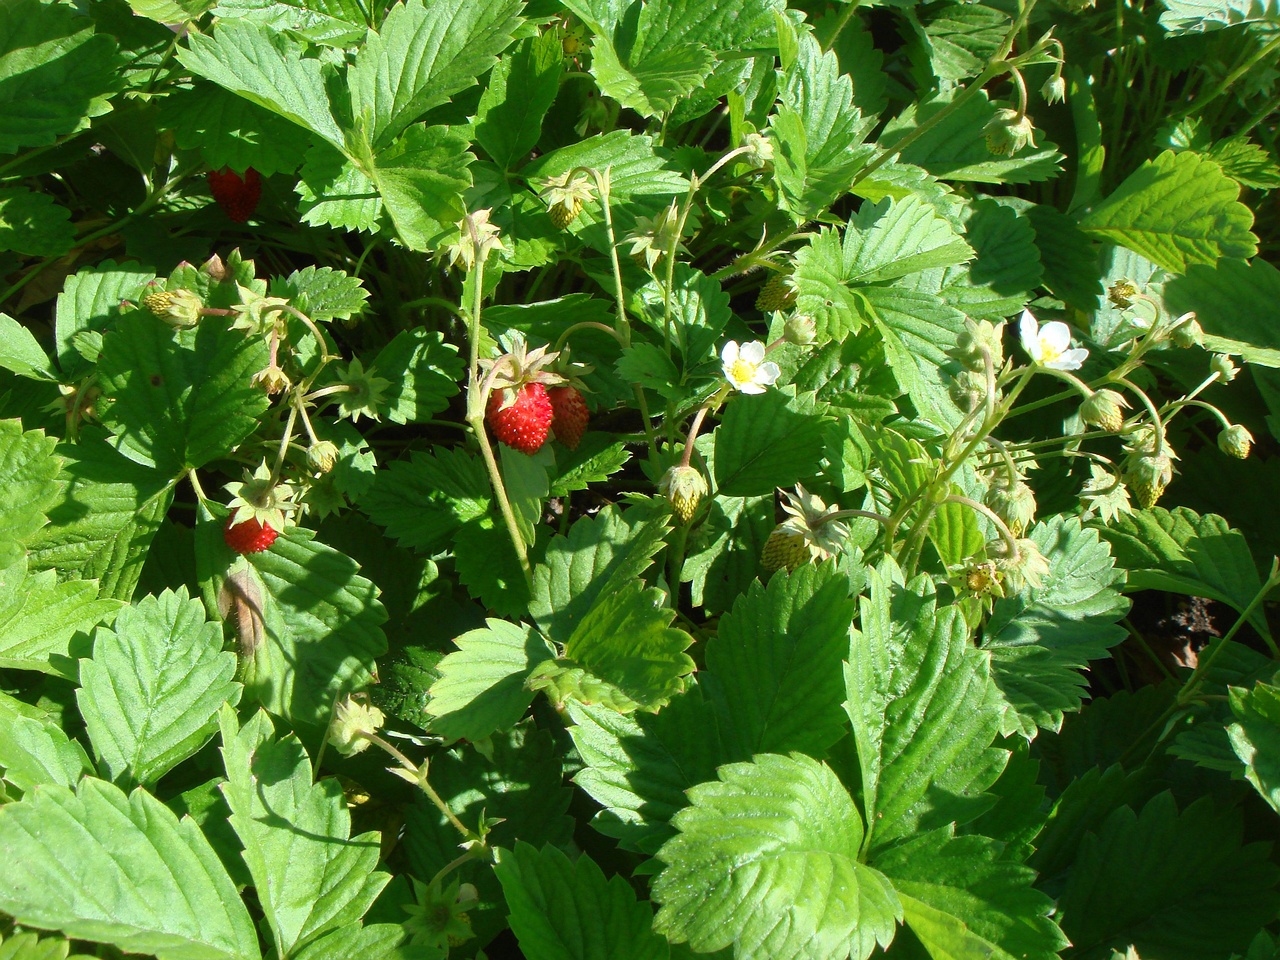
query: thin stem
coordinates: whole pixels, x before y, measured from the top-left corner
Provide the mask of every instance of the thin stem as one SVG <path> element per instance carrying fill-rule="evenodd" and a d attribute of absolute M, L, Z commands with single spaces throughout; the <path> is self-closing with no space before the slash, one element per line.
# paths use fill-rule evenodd
<path fill-rule="evenodd" d="M 471 831 L 461 822 L 448 805 L 428 783 L 423 767 L 415 763 L 393 745 L 376 734 L 358 730 L 355 735 L 371 742 L 383 749 L 396 759 L 406 771 L 414 775 L 414 783 L 419 786 L 458 831 L 468 840 L 477 840 L 475 833 Z"/>
<path fill-rule="evenodd" d="M 1159 412 L 1146 394 L 1129 380 L 1121 378 L 1114 381 L 1124 386 L 1138 397 L 1152 418 L 1155 431 L 1155 443 L 1154 456 L 1159 456 L 1163 453 L 1164 445 L 1164 425 Z"/>
<path fill-rule="evenodd" d="M 279 445 L 275 462 L 270 479 L 272 485 L 278 483 L 285 458 L 291 439 L 297 416 L 298 406 L 291 403 L 289 416 Z"/>
<path fill-rule="evenodd" d="M 623 346 L 627 346 L 622 334 L 614 328 L 602 323 L 594 321 L 582 321 L 569 326 L 557 339 L 553 347 L 553 352 L 558 352 L 573 333 L 583 329 L 598 329 L 612 336 Z"/>
<path fill-rule="evenodd" d="M 187 471 L 187 477 L 198 499 L 201 503 L 205 503 L 209 499 L 203 489 L 199 480 L 195 469 L 192 468 Z"/>

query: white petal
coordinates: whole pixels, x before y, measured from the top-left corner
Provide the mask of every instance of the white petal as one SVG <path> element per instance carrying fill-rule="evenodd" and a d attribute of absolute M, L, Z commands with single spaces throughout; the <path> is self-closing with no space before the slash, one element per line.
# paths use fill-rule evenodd
<path fill-rule="evenodd" d="M 1041 352 L 1039 336 L 1039 324 L 1035 317 L 1028 311 L 1024 310 L 1021 316 L 1019 324 L 1020 338 L 1024 350 L 1030 355 L 1032 359 L 1038 361 L 1041 356 Z"/>
<path fill-rule="evenodd" d="M 1057 354 L 1062 354 L 1069 348 L 1071 339 L 1070 330 L 1066 324 L 1059 321 L 1052 321 L 1042 326 L 1039 332 L 1039 341 L 1044 352 L 1051 352 Z"/>
<path fill-rule="evenodd" d="M 765 393 L 767 388 L 755 382 L 748 381 L 740 384 L 734 384 L 740 392 L 744 394 L 749 394 L 753 395 Z"/>
<path fill-rule="evenodd" d="M 765 353 L 765 345 L 760 341 L 752 341 L 741 346 L 739 354 L 739 358 L 753 365 L 760 365 L 764 359 Z"/>
<path fill-rule="evenodd" d="M 726 343 L 722 349 L 721 357 L 722 361 L 726 368 L 730 366 L 738 360 L 740 355 L 739 350 L 739 346 L 736 341 L 731 340 Z"/>
<path fill-rule="evenodd" d="M 780 369 L 777 364 L 771 361 L 766 361 L 757 368 L 753 379 L 755 383 L 767 386 L 772 385 L 777 381 L 780 375 Z"/>
<path fill-rule="evenodd" d="M 1088 350 L 1083 348 L 1075 348 L 1066 351 L 1056 360 L 1045 365 L 1051 368 L 1067 371 L 1080 369 L 1088 355 Z"/>

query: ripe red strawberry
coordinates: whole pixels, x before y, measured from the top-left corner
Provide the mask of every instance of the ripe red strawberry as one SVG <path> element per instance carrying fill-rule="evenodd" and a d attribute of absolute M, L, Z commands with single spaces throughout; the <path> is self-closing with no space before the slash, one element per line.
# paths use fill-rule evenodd
<path fill-rule="evenodd" d="M 232 221 L 242 223 L 247 221 L 252 215 L 258 204 L 262 190 L 261 176 L 254 168 L 248 167 L 242 176 L 227 168 L 207 172 L 207 180 L 213 197 Z"/>
<path fill-rule="evenodd" d="M 494 390 L 491 394 L 487 406 L 486 415 L 490 428 L 497 439 L 516 450 L 531 455 L 537 452 L 546 440 L 553 417 L 553 408 L 544 385 L 536 382 L 504 390 Z"/>
<path fill-rule="evenodd" d="M 553 411 L 552 427 L 556 437 L 571 450 L 576 450 L 588 423 L 589 412 L 578 390 L 572 386 L 559 386 L 549 389 L 548 395 Z"/>
<path fill-rule="evenodd" d="M 249 519 L 233 525 L 234 516 L 228 517 L 224 530 L 224 540 L 229 547 L 238 553 L 245 554 L 260 552 L 269 548 L 277 538 L 278 532 L 267 523 L 261 523 L 255 519 Z"/>

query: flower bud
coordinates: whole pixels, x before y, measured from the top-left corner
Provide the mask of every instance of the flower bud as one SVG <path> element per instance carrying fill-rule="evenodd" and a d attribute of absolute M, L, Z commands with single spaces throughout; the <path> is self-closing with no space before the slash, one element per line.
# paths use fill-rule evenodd
<path fill-rule="evenodd" d="M 964 413 L 970 413 L 979 407 L 986 399 L 987 387 L 985 376 L 967 369 L 959 372 L 952 379 L 949 385 L 949 395 L 958 408 Z"/>
<path fill-rule="evenodd" d="M 992 368 L 998 370 L 1004 362 L 1003 344 L 1004 322 L 993 324 L 985 320 L 977 321 L 965 319 L 965 329 L 957 337 L 956 346 L 948 352 L 968 369 L 982 374 L 985 370 L 984 352 L 990 355 Z"/>
<path fill-rule="evenodd" d="M 1249 456 L 1253 442 L 1253 437 L 1245 427 L 1239 424 L 1234 424 L 1221 431 L 1217 439 L 1218 448 L 1230 456 L 1243 460 Z"/>
<path fill-rule="evenodd" d="M 349 694 L 337 704 L 335 714 L 328 733 L 328 741 L 341 755 L 349 757 L 366 750 L 370 742 L 364 735 L 373 735 L 384 725 L 386 717 L 381 710 Z"/>
<path fill-rule="evenodd" d="M 1134 283 L 1126 279 L 1122 279 L 1113 284 L 1107 291 L 1108 301 L 1118 308 L 1123 309 L 1131 306 L 1134 298 L 1138 295 L 1139 291 Z"/>
<path fill-rule="evenodd" d="M 328 474 L 336 465 L 339 455 L 338 447 L 330 441 L 320 440 L 311 444 L 307 452 L 307 460 L 309 468 L 313 471 L 320 474 Z"/>
<path fill-rule="evenodd" d="M 287 389 L 292 385 L 290 379 L 282 368 L 275 364 L 271 364 L 254 375 L 251 381 L 262 385 L 268 395 L 275 395 Z"/>
<path fill-rule="evenodd" d="M 988 488 L 984 501 L 985 505 L 1002 520 L 1014 535 L 1019 536 L 1034 521 L 1037 506 L 1034 494 L 1030 487 L 1020 478 L 1010 485 L 1005 479 L 994 483 Z"/>
<path fill-rule="evenodd" d="M 707 482 L 699 470 L 690 466 L 677 465 L 669 469 L 659 483 L 659 491 L 668 499 L 677 518 L 683 523 L 688 523 L 692 517 L 700 500 L 708 491 Z"/>
<path fill-rule="evenodd" d="M 186 289 L 180 289 L 172 291 L 157 291 L 149 294 L 142 299 L 145 308 L 171 326 L 180 329 L 192 328 L 198 324 L 205 305 L 196 294 Z"/>
<path fill-rule="evenodd" d="M 1066 84 L 1064 78 L 1059 74 L 1055 73 L 1041 87 L 1041 94 L 1046 103 L 1053 104 L 1064 100 L 1066 93 Z"/>
<path fill-rule="evenodd" d="M 984 127 L 987 147 L 991 153 L 1000 156 L 1014 154 L 1029 144 L 1034 145 L 1034 127 L 1030 118 L 1024 114 L 1020 116 L 1018 111 L 1008 108 L 1001 108 L 996 114 Z"/>
<path fill-rule="evenodd" d="M 1122 394 L 1108 389 L 1103 389 L 1093 393 L 1083 401 L 1080 407 L 1080 416 L 1085 424 L 1113 432 L 1120 430 L 1124 420 L 1123 409 L 1129 406 Z"/>
<path fill-rule="evenodd" d="M 748 132 L 743 138 L 743 145 L 747 150 L 743 157 L 754 167 L 762 168 L 772 161 L 774 156 L 774 149 L 772 144 L 766 136 L 753 132 Z"/>
<path fill-rule="evenodd" d="M 810 346 L 816 342 L 816 324 L 812 317 L 802 314 L 791 314 L 783 326 L 782 338 L 787 342 L 799 346 Z"/>
<path fill-rule="evenodd" d="M 1188 313 L 1177 319 L 1170 335 L 1171 339 L 1175 346 L 1185 349 L 1195 346 L 1202 346 L 1204 333 L 1203 329 L 1197 320 L 1194 313 Z"/>
<path fill-rule="evenodd" d="M 1142 508 L 1148 509 L 1154 506 L 1171 480 L 1173 471 L 1171 459 L 1166 453 L 1137 456 L 1127 461 L 1122 478 L 1127 487 L 1133 492 Z"/>
<path fill-rule="evenodd" d="M 1216 377 L 1219 382 L 1228 383 L 1235 379 L 1239 370 L 1228 355 L 1222 354 L 1214 354 L 1211 360 L 1211 371 Z"/>

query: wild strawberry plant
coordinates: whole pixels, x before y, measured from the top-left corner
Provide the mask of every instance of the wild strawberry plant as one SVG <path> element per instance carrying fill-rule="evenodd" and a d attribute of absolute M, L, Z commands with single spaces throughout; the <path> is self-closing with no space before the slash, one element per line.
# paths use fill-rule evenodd
<path fill-rule="evenodd" d="M 1280 277 L 1275 268 L 1277 14 L 1266 5 L 1198 0 L 895 4 L 768 0 L 9 0 L 0 10 L 0 524 L 0 958 L 149 955 L 162 960 L 503 957 L 657 960 L 706 952 L 732 958 L 1271 958 L 1277 953 L 1280 690 L 1267 596 L 1280 583 L 1276 513 Z"/>

